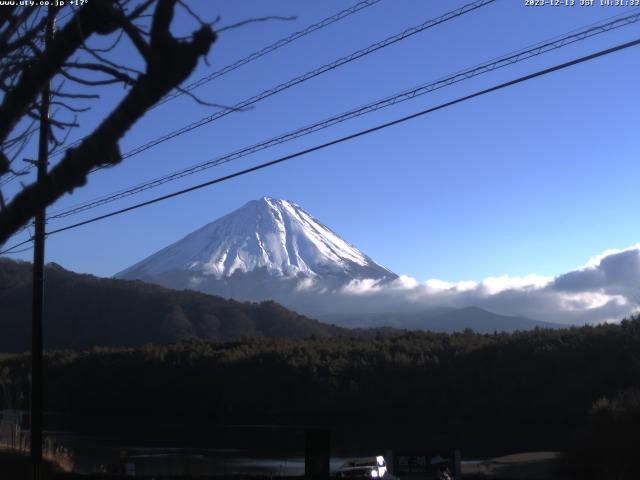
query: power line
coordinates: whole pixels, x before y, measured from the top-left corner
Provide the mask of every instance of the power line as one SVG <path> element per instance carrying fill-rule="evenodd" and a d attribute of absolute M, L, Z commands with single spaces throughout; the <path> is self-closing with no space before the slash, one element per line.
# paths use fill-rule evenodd
<path fill-rule="evenodd" d="M 478 97 L 561 70 L 619 51 L 640 45 L 640 38 L 635 40 L 628 42 L 603 50 L 517 78 L 513 80 L 496 85 L 416 113 L 409 115 L 318 145 L 297 152 L 268 162 L 264 163 L 178 191 L 143 202 L 80 222 L 50 231 L 47 235 L 51 235 L 76 228 L 172 198 L 219 183 L 299 157 L 317 151 L 381 130 Z"/>
<path fill-rule="evenodd" d="M 24 252 L 32 249 L 34 247 L 30 246 L 28 248 L 15 251 L 13 250 L 33 241 L 34 239 L 32 235 L 30 238 L 26 240 L 16 244 L 4 250 L 0 251 L 0 255 L 9 254 L 15 254 Z"/>
<path fill-rule="evenodd" d="M 241 67 L 276 50 L 312 33 L 319 30 L 377 3 L 382 0 L 365 0 L 307 27 L 306 28 L 287 37 L 281 39 L 265 47 L 194 82 L 181 89 L 183 91 L 175 91 L 168 94 L 151 108 L 152 109 L 182 95 L 186 92 L 194 89 Z M 62 147 L 51 153 L 54 156 L 58 155 L 68 149 L 81 143 L 87 137 L 83 137 L 67 145 Z"/>
<path fill-rule="evenodd" d="M 29 247 L 14 251 L 10 252 L 13 254 L 17 254 L 22 253 L 29 251 L 30 251 L 34 248 L 33 247 L 31 244 Z M 30 239 L 28 241 L 30 242 L 34 239 Z"/>
<path fill-rule="evenodd" d="M 259 170 L 341 143 L 396 125 L 492 92 L 496 91 L 582 63 L 629 48 L 640 45 L 640 38 L 607 49 L 538 71 L 456 99 L 389 122 L 384 123 L 307 149 L 264 163 L 178 191 L 102 215 L 48 232 L 48 236 L 76 228 L 153 204 L 247 174 Z M 28 239 L 0 252 L 0 256 L 33 240 Z"/>
<path fill-rule="evenodd" d="M 476 0 L 457 9 L 396 34 L 328 64 L 322 66 L 240 102 L 233 106 L 222 110 L 160 137 L 135 148 L 122 155 L 123 159 L 136 155 L 157 145 L 212 122 L 229 114 L 247 108 L 260 101 L 270 97 L 285 90 L 368 55 L 374 52 L 387 47 L 428 29 L 458 17 L 494 2 L 496 0 Z"/>
<path fill-rule="evenodd" d="M 198 80 L 182 88 L 182 91 L 175 91 L 169 94 L 163 99 L 151 108 L 154 108 L 167 102 L 184 94 L 184 91 L 191 91 L 259 58 L 316 31 L 332 24 L 379 2 L 381 0 L 366 0 L 358 3 L 349 8 L 309 26 L 304 29 L 289 36 L 281 39 L 268 46 L 261 49 L 233 63 L 228 65 L 217 71 L 205 76 Z"/>
<path fill-rule="evenodd" d="M 225 108 L 211 115 L 202 118 L 185 126 L 170 132 L 124 153 L 121 157 L 124 160 L 183 134 L 219 119 L 231 113 L 243 110 L 260 101 L 349 63 L 433 27 L 495 2 L 497 0 L 477 0 L 459 8 L 410 28 L 332 62 L 324 65 L 244 100 L 231 107 Z M 93 172 L 107 167 L 96 167 Z"/>
<path fill-rule="evenodd" d="M 576 30 L 572 34 L 540 42 L 535 45 L 466 69 L 453 74 L 385 98 L 287 133 L 236 151 L 146 182 L 51 214 L 48 219 L 59 219 L 101 206 L 126 197 L 157 187 L 164 184 L 240 158 L 279 144 L 313 133 L 345 121 L 424 95 L 433 91 L 522 61 L 620 27 L 640 21 L 640 12 L 593 27 Z"/>
<path fill-rule="evenodd" d="M 187 86 L 184 90 L 193 90 L 201 85 L 221 76 L 246 64 L 297 39 L 319 29 L 329 25 L 358 11 L 380 1 L 381 0 L 365 0 L 330 17 L 328 17 L 323 20 L 289 36 L 278 41 L 262 49 L 219 70 Z M 602 26 L 594 27 L 592 34 L 578 40 L 581 40 L 598 33 L 603 33 L 605 30 L 595 32 L 595 30 L 607 28 L 606 31 L 631 23 L 634 23 L 638 20 L 637 13 L 624 18 L 610 22 Z M 17 178 L 21 175 L 30 171 L 35 166 L 29 165 L 15 175 L 13 174 L 2 180 L 0 180 L 0 187 L 4 186 Z M 71 143 L 51 152 L 50 156 L 56 156 L 70 148 L 81 143 L 86 137 L 83 137 Z M 135 149 L 126 153 L 122 158 L 127 158 L 138 153 Z M 605 19 L 604 21 L 616 18 L 626 14 L 622 13 Z M 174 98 L 182 93 L 175 93 L 168 95 Z M 156 106 L 171 99 L 166 97 L 158 104 Z M 238 108 L 237 106 L 224 113 L 225 115 Z M 588 27 L 595 25 L 600 22 L 595 22 L 595 23 L 588 25 Z M 470 5 L 466 5 L 460 8 L 464 9 Z M 501 66 L 497 66 L 491 69 L 501 68 Z M 451 83 L 455 83 L 461 80 L 455 80 Z M 215 160 L 211 160 L 206 164 L 209 164 Z M 198 123 L 203 121 L 206 119 L 201 119 Z M 608 28 L 607 25 L 614 25 Z M 416 93 L 417 96 L 422 94 Z M 131 187 L 136 189 L 139 187 Z M 567 42 L 566 44 L 574 42 Z M 537 54 L 544 53 L 545 52 L 541 52 Z M 69 15 L 68 13 L 65 17 Z M 515 61 L 511 63 L 516 63 Z"/>
<path fill-rule="evenodd" d="M 241 59 L 197 80 L 177 91 L 170 93 L 149 109 L 149 111 L 167 102 L 216 79 L 295 41 L 352 15 L 366 8 L 375 5 L 382 0 L 365 0 L 359 2 L 352 6 L 326 18 L 303 29 L 279 40 Z M 9 183 L 19 176 L 27 173 L 33 168 L 33 165 L 29 165 L 15 174 L 0 181 L 0 187 Z M 56 156 L 70 148 L 81 143 L 87 137 L 83 137 L 69 144 L 61 147 L 52 151 L 49 156 Z M 60 21 L 73 13 L 72 12 L 60 17 Z"/>

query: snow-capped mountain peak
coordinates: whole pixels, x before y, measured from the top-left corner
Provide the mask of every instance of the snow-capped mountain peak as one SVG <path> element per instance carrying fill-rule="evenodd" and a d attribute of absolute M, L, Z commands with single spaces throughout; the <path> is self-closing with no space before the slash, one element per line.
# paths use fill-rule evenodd
<path fill-rule="evenodd" d="M 197 279 L 203 277 L 210 281 L 215 279 L 220 280 L 257 271 L 267 272 L 269 277 L 286 278 L 307 278 L 321 283 L 330 278 L 333 285 L 359 278 L 391 279 L 397 276 L 375 262 L 321 223 L 295 203 L 285 200 L 264 197 L 249 202 L 240 208 L 193 232 L 177 242 L 163 249 L 116 275 L 121 278 L 138 278 L 152 281 L 158 277 L 166 277 L 173 272 L 189 273 L 192 282 L 198 283 Z"/>

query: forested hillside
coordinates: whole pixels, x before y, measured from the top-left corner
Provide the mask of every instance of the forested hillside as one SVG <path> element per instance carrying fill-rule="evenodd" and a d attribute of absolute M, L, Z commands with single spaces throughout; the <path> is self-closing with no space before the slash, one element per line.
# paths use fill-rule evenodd
<path fill-rule="evenodd" d="M 84 349 L 96 346 L 139 346 L 149 342 L 162 343 L 173 342 L 192 337 L 209 337 L 223 340 L 247 336 L 261 336 L 275 338 L 303 338 L 311 336 L 324 337 L 342 332 L 340 328 L 318 322 L 291 311 L 274 302 L 244 303 L 187 290 L 177 291 L 138 281 L 114 280 L 71 272 L 51 263 L 46 269 L 45 310 L 44 325 L 45 347 L 49 349 Z M 0 259 L 0 352 L 20 352 L 29 350 L 31 303 L 31 263 Z"/>

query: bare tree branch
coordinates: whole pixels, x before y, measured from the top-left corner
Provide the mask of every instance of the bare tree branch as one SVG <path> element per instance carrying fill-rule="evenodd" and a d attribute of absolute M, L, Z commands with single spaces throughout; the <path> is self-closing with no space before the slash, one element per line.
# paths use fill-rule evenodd
<path fill-rule="evenodd" d="M 125 73 L 120 71 L 113 67 L 97 63 L 73 62 L 68 62 L 64 64 L 64 68 L 70 68 L 87 70 L 99 72 L 112 76 L 116 83 L 121 82 L 130 85 L 135 83 L 135 80 Z M 78 82 L 78 77 L 72 76 L 66 77 Z M 63 69 L 60 73 L 70 73 Z M 81 80 L 81 82 L 91 82 L 93 81 Z M 88 83 L 94 85 L 103 83 Z M 114 83 L 113 81 L 108 83 Z"/>
<path fill-rule="evenodd" d="M 223 27 L 216 29 L 216 32 L 219 34 L 225 31 L 235 29 L 252 23 L 256 23 L 274 20 L 290 21 L 298 18 L 295 16 L 286 17 L 280 16 L 267 16 L 263 17 L 249 19 L 242 21 Z"/>
<path fill-rule="evenodd" d="M 151 24 L 151 36 L 146 57 L 147 63 L 145 72 L 138 77 L 129 91 L 113 111 L 103 120 L 101 124 L 76 147 L 68 149 L 62 159 L 45 177 L 43 182 L 24 187 L 0 213 L 0 245 L 30 220 L 35 211 L 52 203 L 62 196 L 85 184 L 89 174 L 94 168 L 106 165 L 115 165 L 122 160 L 117 142 L 144 114 L 152 106 L 171 90 L 181 84 L 196 67 L 199 59 L 207 54 L 217 35 L 206 25 L 195 31 L 188 42 L 179 41 L 171 35 L 170 28 L 177 0 L 158 0 Z M 57 38 L 59 51 L 48 48 L 44 54 L 56 67 L 36 61 L 39 72 L 38 80 L 50 74 L 59 73 L 70 55 L 83 43 L 84 39 L 74 21 L 60 34 L 66 41 Z M 7 104 L 6 99 L 0 107 L 0 141 L 4 139 L 15 123 L 14 116 L 18 118 L 27 113 L 33 100 L 30 89 L 23 85 L 23 94 Z M 104 33 L 130 25 L 130 20 L 117 10 L 112 8 L 105 9 L 102 13 L 108 13 L 107 26 L 96 27 L 94 18 L 82 7 L 76 16 L 81 17 L 84 33 L 87 33 L 87 25 L 97 33 Z M 105 4 L 100 0 L 92 0 L 89 5 Z"/>
<path fill-rule="evenodd" d="M 233 107 L 225 105 L 214 103 L 208 102 L 200 98 L 191 92 L 179 86 L 174 88 L 187 96 L 188 96 L 196 102 L 201 105 L 211 107 L 223 109 L 227 110 L 242 111 L 252 110 L 255 107 L 251 106 L 242 108 Z"/>
<path fill-rule="evenodd" d="M 88 47 L 83 43 L 82 48 L 90 50 L 92 52 L 107 53 L 111 51 L 119 44 L 121 40 L 124 35 L 124 30 L 120 29 L 118 32 L 116 38 L 113 43 L 107 46 L 102 48 L 94 47 Z"/>
<path fill-rule="evenodd" d="M 67 141 L 69 137 L 71 132 L 73 131 L 73 127 L 67 129 L 66 128 L 64 137 L 60 140 L 59 140 L 52 134 L 51 136 L 52 142 L 52 147 L 50 148 L 48 153 L 50 153 L 60 146 L 64 145 Z M 74 122 L 77 122 L 77 116 L 74 116 Z"/>
<path fill-rule="evenodd" d="M 155 1 L 156 0 L 146 0 L 146 1 L 136 7 L 131 13 L 127 15 L 127 19 L 130 21 L 134 21 L 133 20 L 141 17 L 149 8 Z"/>
<path fill-rule="evenodd" d="M 94 33 L 107 34 L 118 28 L 117 24 L 110 21 L 114 16 L 115 11 L 111 3 L 106 0 L 92 0 L 79 9 L 74 21 L 70 21 L 54 38 L 43 54 L 29 65 L 14 88 L 6 94 L 0 106 L 0 142 L 4 141 L 20 119 L 34 102 L 46 82 L 59 72 L 63 64 L 80 46 L 86 36 Z"/>
<path fill-rule="evenodd" d="M 50 103 L 53 107 L 53 105 L 57 105 L 72 112 L 79 113 L 81 113 L 86 112 L 90 110 L 90 107 L 83 107 L 83 108 L 71 106 L 64 102 L 56 101 L 51 101 Z"/>
<path fill-rule="evenodd" d="M 51 96 L 63 98 L 80 99 L 99 99 L 101 95 L 95 94 L 86 94 L 74 93 L 74 94 L 63 92 L 57 91 L 59 92 L 53 92 Z"/>

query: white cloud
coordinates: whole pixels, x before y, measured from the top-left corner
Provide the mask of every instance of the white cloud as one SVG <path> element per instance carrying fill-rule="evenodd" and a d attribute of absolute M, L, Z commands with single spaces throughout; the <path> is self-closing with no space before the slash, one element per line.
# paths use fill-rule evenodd
<path fill-rule="evenodd" d="M 559 305 L 562 310 L 569 311 L 579 311 L 590 310 L 604 307 L 607 303 L 611 301 L 615 302 L 619 305 L 626 303 L 623 298 L 618 295 L 611 297 L 601 292 L 583 292 L 579 293 L 565 293 L 559 296 Z"/>
<path fill-rule="evenodd" d="M 640 242 L 624 249 L 608 249 L 601 253 L 597 255 L 590 258 L 587 262 L 580 270 L 597 267 L 601 262 L 604 258 L 618 253 L 636 250 L 640 250 Z"/>
<path fill-rule="evenodd" d="M 482 281 L 481 286 L 490 296 L 506 290 L 519 289 L 532 289 L 541 288 L 547 285 L 553 281 L 553 277 L 546 277 L 534 274 L 523 277 L 512 277 L 505 275 L 498 277 L 489 277 Z"/>
<path fill-rule="evenodd" d="M 450 290 L 455 290 L 455 285 L 451 283 L 435 279 L 431 279 L 424 282 L 424 287 L 428 290 L 433 293 L 445 291 Z M 419 285 L 417 281 L 414 282 L 416 287 Z"/>
<path fill-rule="evenodd" d="M 418 286 L 418 282 L 415 278 L 404 275 L 402 275 L 392 283 L 394 283 L 394 288 L 404 289 L 405 288 L 414 288 Z"/>
<path fill-rule="evenodd" d="M 352 280 L 345 286 L 342 289 L 343 292 L 348 294 L 365 295 L 376 293 L 381 291 L 383 287 L 380 283 L 380 281 L 375 279 L 366 278 L 364 279 L 356 279 Z"/>
<path fill-rule="evenodd" d="M 316 282 L 314 278 L 310 277 L 305 277 L 296 284 L 296 290 L 299 291 L 304 291 L 313 289 L 316 285 Z"/>
<path fill-rule="evenodd" d="M 575 324 L 594 323 L 618 321 L 632 312 L 640 300 L 640 243 L 624 249 L 606 251 L 592 258 L 583 266 L 554 278 L 533 274 L 521 277 L 513 277 L 506 275 L 485 278 L 482 282 L 462 281 L 456 283 L 433 279 L 422 282 L 407 276 L 402 276 L 392 282 L 383 283 L 370 279 L 352 281 L 342 291 L 341 298 L 335 301 L 336 308 L 342 308 L 346 305 L 360 309 L 365 307 L 372 311 L 409 311 L 436 305 L 455 307 L 475 306 L 506 315 L 518 315 L 546 321 Z"/>

